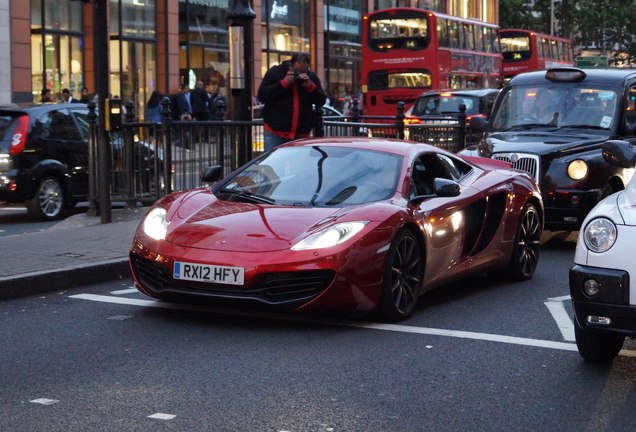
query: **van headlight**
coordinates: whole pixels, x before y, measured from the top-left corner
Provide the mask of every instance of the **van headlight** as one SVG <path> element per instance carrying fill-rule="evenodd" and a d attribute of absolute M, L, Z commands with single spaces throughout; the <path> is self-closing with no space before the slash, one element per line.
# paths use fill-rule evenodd
<path fill-rule="evenodd" d="M 567 170 L 568 176 L 574 180 L 580 180 L 587 175 L 588 169 L 587 163 L 584 160 L 578 159 L 569 163 Z"/>
<path fill-rule="evenodd" d="M 592 251 L 597 253 L 601 253 L 605 252 L 611 248 L 615 242 L 617 237 L 617 229 L 615 224 L 610 219 L 600 217 L 592 220 L 586 225 L 583 236 L 584 242 L 587 248 Z"/>
<path fill-rule="evenodd" d="M 146 235 L 156 240 L 164 240 L 167 232 L 167 226 L 168 224 L 166 220 L 167 211 L 163 208 L 159 207 L 150 211 L 146 217 L 143 222 L 143 230 Z"/>

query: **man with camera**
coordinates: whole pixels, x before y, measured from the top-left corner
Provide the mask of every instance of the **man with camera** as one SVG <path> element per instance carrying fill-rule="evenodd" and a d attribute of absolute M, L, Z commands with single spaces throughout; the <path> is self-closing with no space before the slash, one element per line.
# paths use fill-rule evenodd
<path fill-rule="evenodd" d="M 265 151 L 269 151 L 279 145 L 292 140 L 310 136 L 311 131 L 315 123 L 313 108 L 324 105 L 326 98 L 319 79 L 309 68 L 309 55 L 302 53 L 292 55 L 291 59 L 269 69 L 263 78 L 258 91 L 258 98 L 264 105 L 263 111 L 264 129 L 264 145 Z"/>

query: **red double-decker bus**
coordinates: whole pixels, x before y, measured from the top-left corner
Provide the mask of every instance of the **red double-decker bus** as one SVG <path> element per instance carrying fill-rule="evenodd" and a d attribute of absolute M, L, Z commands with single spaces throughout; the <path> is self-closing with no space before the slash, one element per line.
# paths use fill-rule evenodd
<path fill-rule="evenodd" d="M 504 80 L 508 80 L 519 73 L 563 66 L 574 66 L 575 64 L 571 40 L 570 39 L 539 33 L 533 31 L 520 29 L 502 29 L 500 32 L 503 63 Z"/>
<path fill-rule="evenodd" d="M 415 8 L 392 8 L 370 13 L 364 17 L 362 32 L 362 75 L 363 109 L 365 115 L 396 115 L 396 103 L 403 100 L 408 108 L 423 91 L 434 89 L 456 89 L 500 87 L 503 79 L 498 26 L 480 21 L 460 18 Z"/>

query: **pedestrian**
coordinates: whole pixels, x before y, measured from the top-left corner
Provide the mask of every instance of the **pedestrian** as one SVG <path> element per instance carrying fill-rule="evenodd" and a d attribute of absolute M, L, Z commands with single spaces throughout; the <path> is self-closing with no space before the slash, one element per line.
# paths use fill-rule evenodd
<path fill-rule="evenodd" d="M 41 99 L 41 103 L 49 103 L 53 102 L 53 100 L 51 94 L 51 90 L 48 88 L 44 88 L 41 93 L 42 97 Z"/>
<path fill-rule="evenodd" d="M 210 111 L 211 115 L 211 119 L 217 121 L 224 120 L 224 114 L 227 109 L 227 101 L 225 97 L 217 90 L 211 95 Z"/>
<path fill-rule="evenodd" d="M 60 102 L 63 103 L 78 103 L 79 101 L 72 96 L 68 88 L 64 88 L 62 91 L 62 98 Z"/>
<path fill-rule="evenodd" d="M 264 131 L 264 145 L 265 151 L 270 151 L 279 145 L 292 140 L 310 136 L 311 131 L 315 124 L 315 120 L 313 106 L 322 107 L 327 99 L 316 74 L 309 69 L 310 58 L 306 53 L 296 53 L 288 60 L 269 69 L 264 76 L 258 91 L 258 98 L 264 105 L 263 111 Z"/>
<path fill-rule="evenodd" d="M 157 123 L 161 122 L 161 110 L 162 108 L 161 103 L 162 97 L 160 93 L 156 90 L 152 92 L 150 97 L 146 105 L 145 120 L 151 123 Z"/>
<path fill-rule="evenodd" d="M 87 104 L 90 100 L 88 89 L 85 85 L 81 90 L 81 96 L 79 100 L 80 103 Z"/>
<path fill-rule="evenodd" d="M 190 99 L 189 94 L 190 90 L 188 84 L 183 84 L 180 88 L 179 94 L 177 96 L 177 115 L 180 120 L 192 120 L 192 110 L 189 99 Z"/>
<path fill-rule="evenodd" d="M 209 120 L 209 109 L 210 99 L 209 95 L 205 89 L 203 81 L 199 80 L 195 83 L 195 87 L 190 93 L 190 103 L 192 111 L 192 115 L 196 121 L 204 121 Z"/>

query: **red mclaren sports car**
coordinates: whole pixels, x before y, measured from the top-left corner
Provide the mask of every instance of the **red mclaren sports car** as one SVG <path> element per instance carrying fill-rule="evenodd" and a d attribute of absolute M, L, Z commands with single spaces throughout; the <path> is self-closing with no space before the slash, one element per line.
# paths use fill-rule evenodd
<path fill-rule="evenodd" d="M 222 180 L 220 167 L 210 167 L 201 178 L 212 186 L 170 194 L 153 204 L 137 229 L 130 253 L 130 264 L 137 288 L 147 296 L 172 301 L 213 300 L 242 305 L 256 304 L 296 311 L 377 311 L 387 321 L 403 320 L 413 312 L 420 294 L 471 273 L 502 270 L 515 280 L 531 279 L 537 266 L 543 223 L 543 204 L 535 181 L 524 172 L 511 169 L 508 163 L 490 159 L 462 157 L 425 144 L 386 139 L 333 137 L 293 141 L 257 158 Z"/>

